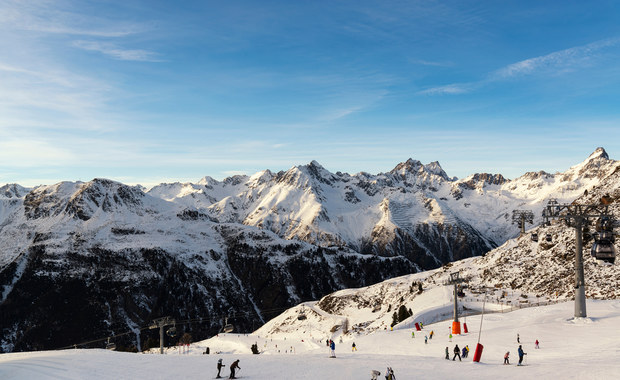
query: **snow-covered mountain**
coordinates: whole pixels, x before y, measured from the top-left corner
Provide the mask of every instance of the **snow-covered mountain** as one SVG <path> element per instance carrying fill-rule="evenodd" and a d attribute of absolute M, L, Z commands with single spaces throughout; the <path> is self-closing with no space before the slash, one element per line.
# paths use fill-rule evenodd
<path fill-rule="evenodd" d="M 555 222 L 548 226 L 537 226 L 524 235 L 511 239 L 481 257 L 474 257 L 447 263 L 440 268 L 397 277 L 362 288 L 340 290 L 324 296 L 320 300 L 299 304 L 266 323 L 254 334 L 281 339 L 294 335 L 303 335 L 319 339 L 336 331 L 350 341 L 360 334 L 368 334 L 380 330 L 389 329 L 399 309 L 403 307 L 412 314 L 395 325 L 395 329 L 409 328 L 412 322 L 433 323 L 453 317 L 453 286 L 448 284 L 451 274 L 458 272 L 463 281 L 459 286 L 461 290 L 460 301 L 461 312 L 473 313 L 481 311 L 483 301 L 487 302 L 486 311 L 511 310 L 574 300 L 575 270 L 575 229 L 560 222 Z M 588 300 L 596 299 L 601 300 L 620 299 L 620 265 L 601 264 L 589 254 L 593 242 L 592 238 L 584 238 L 583 252 L 586 296 Z M 574 200 L 580 204 L 597 204 L 604 194 L 610 198 L 609 212 L 620 216 L 620 168 L 616 168 L 612 173 L 604 177 L 600 183 L 590 191 Z M 594 220 L 584 228 L 594 234 Z M 537 241 L 532 241 L 531 234 L 543 237 Z M 584 165 L 575 166 L 576 171 L 582 170 Z M 620 246 L 616 240 L 615 246 L 617 253 Z M 545 239 L 548 234 L 551 238 L 550 242 Z M 297 318 L 302 313 L 305 319 Z"/>
<path fill-rule="evenodd" d="M 542 210 L 549 199 L 554 198 L 561 202 L 570 202 L 587 190 L 597 186 L 601 180 L 615 171 L 620 163 L 610 159 L 603 148 L 598 148 L 583 162 L 562 173 L 551 174 L 543 172 L 527 173 L 517 179 L 509 180 L 498 174 L 475 174 L 460 180 L 448 176 L 436 161 L 426 165 L 411 159 L 399 164 L 391 172 L 372 175 L 364 172 L 353 175 L 329 172 L 316 161 L 275 174 L 267 170 L 251 176 L 235 176 L 220 182 L 206 177 L 197 184 L 162 184 L 149 190 L 147 194 L 199 210 L 222 222 L 239 223 L 271 231 L 285 239 L 298 239 L 320 246 L 346 246 L 358 252 L 385 255 L 403 255 L 422 268 L 431 268 L 456 259 L 480 255 L 518 235 L 519 231 L 512 223 L 511 216 L 514 209 L 531 209 L 536 216 L 534 224 L 540 223 Z"/>
<path fill-rule="evenodd" d="M 550 198 L 569 203 L 588 190 L 589 200 L 608 192 L 617 198 L 619 161 L 611 160 L 601 147 L 584 161 L 563 173 L 528 173 L 511 181 L 498 174 L 476 174 L 460 180 L 448 176 L 436 162 L 425 165 L 411 159 L 396 166 L 392 171 L 375 175 L 331 173 L 316 162 L 277 173 L 266 170 L 251 176 L 234 176 L 219 182 L 207 176 L 197 183 L 161 184 L 145 192 L 141 186 L 129 186 L 102 178 L 86 182 L 65 182 L 28 189 L 13 184 L 0 187 L 0 308 L 3 351 L 52 348 L 132 329 L 124 344 L 141 348 L 152 332 L 140 330 L 152 319 L 167 315 L 180 319 L 206 318 L 210 322 L 187 326 L 197 338 L 210 335 L 222 325 L 217 316 L 243 312 L 235 324 L 246 330 L 270 318 L 264 310 L 279 309 L 321 297 L 338 289 L 363 287 L 393 277 L 439 267 L 454 260 L 481 255 L 518 235 L 518 228 L 510 223 L 513 209 L 533 210 L 538 225 L 542 209 Z M 523 263 L 523 256 L 517 251 L 514 260 Z M 536 286 L 528 279 L 522 286 Z"/>

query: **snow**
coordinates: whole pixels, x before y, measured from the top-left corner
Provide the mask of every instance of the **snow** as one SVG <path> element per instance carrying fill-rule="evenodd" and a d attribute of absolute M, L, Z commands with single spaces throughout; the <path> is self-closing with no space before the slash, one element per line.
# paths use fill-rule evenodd
<path fill-rule="evenodd" d="M 342 345 L 335 336 L 337 358 L 330 360 L 325 343 L 326 336 L 311 339 L 299 332 L 276 338 L 253 334 L 222 334 L 205 341 L 194 343 L 185 355 L 179 348 L 169 348 L 165 355 L 124 353 L 95 349 L 72 349 L 61 351 L 10 353 L 0 355 L 0 379 L 134 379 L 138 378 L 165 379 L 173 378 L 200 379 L 215 377 L 217 359 L 222 358 L 226 366 L 222 374 L 228 375 L 228 365 L 238 358 L 241 369 L 237 374 L 243 379 L 369 379 L 371 369 L 380 370 L 384 376 L 386 365 L 393 368 L 398 379 L 521 379 L 525 378 L 548 379 L 615 379 L 620 377 L 620 363 L 617 359 L 620 351 L 620 338 L 617 327 L 620 323 L 620 300 L 602 301 L 588 300 L 589 318 L 573 319 L 573 302 L 567 302 L 549 306 L 528 308 L 506 313 L 484 314 L 481 335 L 478 334 L 481 315 L 466 317 L 469 333 L 455 336 L 449 342 L 448 333 L 451 320 L 425 325 L 424 330 L 411 337 L 411 329 L 381 330 L 366 334 L 345 334 Z M 470 346 L 470 356 L 461 362 L 444 359 L 445 347 L 449 348 L 451 359 L 454 344 Z M 516 335 L 519 334 L 526 356 L 526 366 L 515 369 L 518 361 Z M 479 338 L 484 347 L 480 363 L 471 362 Z M 510 351 L 511 366 L 502 365 L 505 351 Z M 255 343 L 264 354 L 251 355 L 250 346 Z M 434 338 L 424 344 L 424 338 L 433 329 Z M 358 348 L 358 352 L 350 352 L 353 340 Z M 540 349 L 533 349 L 536 338 L 540 341 Z M 210 355 L 203 355 L 206 346 L 210 347 Z"/>

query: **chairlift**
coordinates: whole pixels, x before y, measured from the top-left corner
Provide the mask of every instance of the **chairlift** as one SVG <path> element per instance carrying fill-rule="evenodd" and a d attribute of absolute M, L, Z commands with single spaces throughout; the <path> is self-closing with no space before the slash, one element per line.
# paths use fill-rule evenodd
<path fill-rule="evenodd" d="M 536 233 L 532 233 L 531 236 L 531 240 L 535 242 L 538 242 L 538 234 Z"/>
<path fill-rule="evenodd" d="M 305 311 L 303 305 L 302 308 L 297 318 L 299 320 L 306 320 L 307 318 L 305 314 Z"/>
<path fill-rule="evenodd" d="M 614 264 L 616 254 L 614 245 L 615 239 L 613 233 L 613 227 L 611 219 L 607 217 L 603 217 L 596 221 L 596 232 L 594 235 L 595 241 L 592 246 L 591 251 L 591 255 L 600 263 L 605 263 Z"/>
<path fill-rule="evenodd" d="M 233 325 L 228 323 L 228 318 L 225 318 L 225 323 L 222 329 L 222 332 L 225 333 L 229 333 L 233 331 L 234 330 L 234 326 Z"/>
<path fill-rule="evenodd" d="M 549 233 L 547 233 L 545 238 L 547 242 L 552 242 L 552 235 Z"/>
<path fill-rule="evenodd" d="M 116 344 L 112 342 L 110 342 L 110 338 L 108 338 L 106 346 L 107 351 L 108 350 L 115 350 L 116 348 Z"/>
<path fill-rule="evenodd" d="M 593 243 L 591 250 L 591 255 L 597 259 L 600 263 L 605 263 L 614 264 L 616 255 L 615 250 L 613 243 L 606 241 L 597 241 Z"/>
<path fill-rule="evenodd" d="M 593 237 L 588 227 L 584 225 L 582 231 L 582 237 L 584 241 L 589 241 Z"/>
<path fill-rule="evenodd" d="M 169 337 L 175 337 L 177 335 L 177 331 L 176 326 L 173 326 L 167 330 L 166 333 Z"/>
<path fill-rule="evenodd" d="M 613 221 L 607 216 L 603 216 L 596 221 L 595 228 L 597 232 L 611 232 L 613 229 Z"/>

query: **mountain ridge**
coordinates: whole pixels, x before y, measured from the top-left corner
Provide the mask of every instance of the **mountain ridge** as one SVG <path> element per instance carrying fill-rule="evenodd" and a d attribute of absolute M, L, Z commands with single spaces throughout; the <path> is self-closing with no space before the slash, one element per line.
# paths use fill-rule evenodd
<path fill-rule="evenodd" d="M 112 334 L 168 314 L 180 319 L 226 314 L 232 310 L 246 310 L 246 316 L 235 322 L 244 329 L 269 317 L 262 311 L 283 308 L 322 296 L 338 289 L 366 286 L 391 277 L 433 269 L 464 258 L 481 256 L 519 234 L 510 217 L 513 209 L 532 209 L 535 225 L 541 222 L 540 212 L 550 198 L 570 203 L 588 191 L 590 195 L 617 190 L 620 164 L 598 149 L 586 160 L 563 173 L 526 175 L 511 181 L 494 174 L 477 174 L 461 180 L 448 177 L 438 163 L 423 164 L 410 158 L 391 171 L 374 175 L 362 172 L 354 175 L 329 172 L 316 161 L 276 173 L 266 170 L 250 176 L 237 175 L 218 182 L 206 176 L 197 183 L 162 184 L 149 189 L 100 178 L 87 182 L 64 182 L 27 189 L 16 184 L 0 187 L 0 314 L 6 322 L 0 347 L 4 352 L 37 348 L 53 348 L 51 341 L 69 344 L 93 333 L 86 329 L 69 331 L 67 326 L 51 324 L 44 316 L 57 320 L 92 321 L 97 330 Z M 206 336 L 218 330 L 220 321 L 212 320 L 208 324 L 189 326 L 195 336 Z M 138 348 L 148 345 L 149 333 L 137 331 L 123 343 Z"/>

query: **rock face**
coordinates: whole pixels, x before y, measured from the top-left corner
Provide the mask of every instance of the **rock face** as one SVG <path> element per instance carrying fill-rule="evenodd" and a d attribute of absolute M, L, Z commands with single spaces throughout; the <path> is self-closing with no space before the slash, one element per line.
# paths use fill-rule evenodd
<path fill-rule="evenodd" d="M 226 316 L 242 332 L 259 326 L 281 311 L 302 301 L 316 299 L 339 289 L 367 286 L 396 276 L 434 268 L 461 258 L 480 256 L 518 234 L 518 228 L 510 224 L 512 209 L 530 209 L 536 214 L 535 224 L 541 221 L 540 212 L 550 198 L 569 203 L 588 190 L 590 198 L 605 192 L 617 197 L 619 165 L 600 147 L 585 161 L 560 174 L 530 173 L 511 181 L 498 174 L 475 174 L 462 180 L 450 178 L 436 161 L 427 165 L 411 159 L 396 166 L 392 171 L 376 175 L 331 173 L 316 162 L 277 173 L 266 170 L 251 176 L 235 176 L 219 182 L 207 176 L 195 184 L 163 184 L 148 190 L 100 178 L 87 182 L 66 182 L 29 189 L 14 184 L 0 187 L 0 314 L 2 334 L 0 344 L 2 352 L 57 348 L 125 333 L 115 339 L 117 347 L 143 349 L 159 334 L 147 328 L 153 319 L 169 315 L 178 320 L 178 329 L 200 340 L 218 332 Z M 90 345 L 102 348 L 104 340 Z M 168 338 L 167 345 L 178 338 Z"/>

